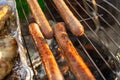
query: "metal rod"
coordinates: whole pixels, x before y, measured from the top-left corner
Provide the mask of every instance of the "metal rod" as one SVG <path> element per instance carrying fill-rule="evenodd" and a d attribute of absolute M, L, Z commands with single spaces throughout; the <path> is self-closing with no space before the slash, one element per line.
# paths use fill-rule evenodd
<path fill-rule="evenodd" d="M 100 16 L 99 17 L 112 29 L 119 37 L 120 39 L 120 34 L 108 23 L 105 19 Z M 119 45 L 107 34 L 108 38 L 110 38 L 110 39 L 116 46 L 117 47 L 119 48 Z M 89 6 L 91 5 L 87 4 L 92 10 L 95 10 L 91 7 Z M 105 33 L 108 33 L 106 31 L 104 30 Z M 111 55 L 114 57 L 112 53 Z M 99 15 L 98 13 L 97 15 Z M 101 42 L 103 42 L 102 40 Z M 102 27 L 101 28 L 102 30 Z M 106 47 L 107 47 L 107 46 L 106 45 Z"/>
<path fill-rule="evenodd" d="M 95 7 L 95 12 L 94 13 L 96 14 L 94 16 L 92 16 L 89 14 L 90 13 L 90 10 L 89 11 L 87 11 L 89 9 L 87 8 L 87 10 L 84 9 L 79 3 L 77 0 L 74 1 L 78 4 L 78 6 L 92 19 L 96 26 L 97 26 L 95 32 L 98 32 L 100 25 L 99 23 L 98 17 L 101 17 L 99 15 L 97 15 L 97 8 Z M 85 9 L 87 7 L 87 3 L 86 0 L 83 0 L 84 1 Z M 94 6 L 95 6 L 95 5 Z"/>
<path fill-rule="evenodd" d="M 56 20 L 54 16 L 53 17 L 52 13 L 48 7 L 45 1 L 43 0 L 46 7 L 53 20 L 56 22 Z"/>
<path fill-rule="evenodd" d="M 116 46 L 117 47 L 119 48 L 120 46 L 109 36 L 103 28 L 104 27 L 100 27 L 101 30 L 103 30 L 107 37 L 110 38 L 110 39 Z M 120 33 L 116 32 L 116 30 L 112 28 L 112 27 L 108 22 L 108 24 L 116 33 L 117 34 L 119 35 L 117 36 L 120 36 L 119 34 Z M 103 19 L 105 22 L 105 19 L 100 16 L 102 20 Z M 91 8 L 89 4 L 89 6 L 93 11 L 92 6 Z M 119 39 L 120 37 L 118 37 Z M 107 24 L 107 21 L 106 22 Z"/>
<path fill-rule="evenodd" d="M 85 20 L 84 19 L 74 8 L 70 3 L 71 2 L 67 1 L 68 3 L 78 16 L 83 20 L 85 21 L 83 21 L 87 26 L 90 30 L 90 32 L 91 30 L 93 34 L 97 37 L 99 37 L 97 35 L 91 27 Z M 91 17 L 91 19 L 92 19 L 92 18 Z"/>
<path fill-rule="evenodd" d="M 103 27 L 99 28 L 104 32 L 107 37 L 112 41 L 117 48 L 120 48 L 120 46 L 113 40 L 114 39 L 110 37 Z"/>
<path fill-rule="evenodd" d="M 86 38 L 90 43 L 96 51 L 98 54 L 102 59 L 110 70 L 115 74 L 115 72 L 108 63 L 101 54 L 94 45 L 91 41 L 87 36 L 85 33 L 84 35 Z"/>
<path fill-rule="evenodd" d="M 53 0 L 49 0 L 55 10 L 57 11 L 57 9 L 52 1 Z"/>
<path fill-rule="evenodd" d="M 89 59 L 97 70 L 103 79 L 104 80 L 106 80 L 103 74 L 102 73 L 93 60 L 90 56 L 88 52 L 87 52 L 85 48 L 82 44 L 78 38 L 76 38 L 76 39 L 81 46 L 84 51 Z"/>
<path fill-rule="evenodd" d="M 120 34 L 111 26 L 113 25 L 111 25 L 101 16 L 97 13 L 97 16 L 101 18 L 99 19 L 101 19 L 114 31 L 119 37 L 120 39 Z M 88 11 L 84 9 L 83 6 L 81 6 L 77 0 L 75 0 L 75 1 L 82 10 L 94 21 L 94 20 L 91 15 L 87 12 Z M 95 10 L 87 3 L 85 4 L 89 7 L 90 7 L 91 10 Z M 104 15 L 103 13 L 102 15 Z"/>
<path fill-rule="evenodd" d="M 112 7 L 117 11 L 120 13 L 120 10 L 108 1 L 106 0 L 101 0 L 106 3 Z"/>
<path fill-rule="evenodd" d="M 102 6 L 98 4 L 95 5 L 99 7 L 108 13 L 116 22 L 120 27 L 120 23 L 113 14 L 106 9 Z M 88 0 L 87 1 L 92 3 L 92 1 Z"/>
<path fill-rule="evenodd" d="M 97 15 L 98 9 L 96 5 L 96 1 L 94 0 L 91 1 L 91 2 L 93 6 L 94 12 L 93 10 L 92 14 L 94 17 L 94 21 L 96 28 L 95 32 L 98 32 L 100 26 L 99 17 Z M 85 2 L 86 0 L 83 1 L 87 4 L 87 2 Z M 88 12 L 89 14 L 90 9 Z M 86 7 L 87 7 L 87 6 L 86 5 Z"/>
<path fill-rule="evenodd" d="M 23 35 L 22 35 L 25 46 L 27 53 L 30 63 L 33 73 L 35 76 L 36 74 L 34 69 L 33 66 L 32 62 L 29 51 L 28 50 L 26 44 L 27 46 L 25 39 Z M 23 7 L 22 1 L 20 0 L 19 1 L 20 5 L 23 13 L 26 20 L 27 25 L 29 25 L 29 22 L 26 15 L 25 11 Z M 36 80 L 37 80 L 36 76 L 35 77 Z"/>

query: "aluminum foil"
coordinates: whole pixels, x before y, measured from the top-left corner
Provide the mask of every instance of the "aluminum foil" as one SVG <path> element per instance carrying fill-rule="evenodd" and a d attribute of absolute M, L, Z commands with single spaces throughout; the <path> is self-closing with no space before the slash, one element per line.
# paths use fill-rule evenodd
<path fill-rule="evenodd" d="M 23 43 L 21 33 L 20 24 L 17 10 L 15 0 L 0 0 L 0 5 L 7 4 L 11 6 L 12 8 L 12 15 L 13 15 L 15 19 L 15 23 L 10 30 L 10 31 L 9 35 L 13 36 L 13 38 L 14 36 L 18 44 L 18 51 L 19 55 L 18 56 L 15 60 L 14 68 L 13 68 L 11 72 L 4 80 L 32 80 L 32 78 L 33 74 L 31 69 L 27 64 L 26 55 L 26 51 L 24 47 L 23 48 Z"/>

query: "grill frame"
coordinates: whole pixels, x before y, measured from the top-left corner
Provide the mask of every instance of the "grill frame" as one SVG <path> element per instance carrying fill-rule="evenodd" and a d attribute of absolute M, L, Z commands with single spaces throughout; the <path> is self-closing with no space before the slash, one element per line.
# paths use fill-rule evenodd
<path fill-rule="evenodd" d="M 89 18 L 86 19 L 82 18 L 82 16 L 73 8 L 76 12 L 77 15 L 81 18 L 81 22 L 83 22 L 87 25 L 89 29 L 96 38 L 98 38 L 99 42 L 100 41 L 103 45 L 104 43 L 105 42 L 100 39 L 99 38 L 98 34 L 97 33 L 98 30 L 96 30 L 96 31 L 92 29 L 90 25 L 86 22 L 86 20 L 90 20 L 89 19 L 94 21 L 96 25 L 96 21 L 93 20 L 94 16 L 92 16 L 89 14 L 88 13 Z M 86 33 L 82 36 L 84 36 L 94 48 L 99 55 L 100 57 L 101 55 L 101 57 L 110 70 L 114 73 L 112 74 L 118 75 L 115 73 L 117 72 L 113 70 L 110 66 L 108 62 L 103 58 L 101 54 L 89 38 L 87 34 Z M 99 69 L 90 56 L 87 51 L 84 47 L 82 43 L 79 39 L 78 37 L 74 36 L 81 46 L 88 57 L 89 59 L 96 68 L 99 73 L 104 80 L 106 80 L 105 78 Z M 30 36 L 29 34 L 27 35 L 23 35 L 24 45 L 25 43 L 26 48 L 28 54 L 28 58 L 29 58 L 32 69 L 34 73 L 35 76 L 36 74 L 36 73 L 33 66 L 31 58 L 29 52 L 28 46 L 26 46 L 27 45 L 26 43 L 27 41 L 25 39 L 26 36 Z M 106 46 L 109 52 L 110 52 L 110 56 L 112 56 L 112 58 L 115 62 L 116 64 L 116 68 L 117 66 L 119 70 L 120 65 L 119 67 L 120 62 L 116 57 L 114 53 L 110 50 L 109 51 L 109 47 L 105 45 L 105 48 Z M 107 34 L 107 38 L 111 40 L 112 43 L 113 41 L 113 43 L 118 49 L 119 51 L 119 44 L 118 44 L 113 40 L 111 36 L 109 36 L 109 34 L 105 31 L 104 27 L 100 27 L 99 30 L 103 31 L 105 34 L 106 36 Z M 106 20 L 103 19 L 105 18 L 102 18 L 101 14 L 97 14 L 99 13 L 95 14 L 98 16 L 104 21 L 105 21 L 105 23 L 114 31 L 115 31 L 115 32 L 119 37 L 120 39 L 120 36 L 118 32 L 111 26 L 113 25 L 110 25 L 107 21 L 106 23 Z M 47 5 L 45 0 L 43 0 L 46 7 L 46 8 L 51 16 L 51 17 L 54 22 L 58 22 L 57 21 L 54 16 L 55 15 L 51 15 L 53 14 Z M 23 6 L 22 8 L 22 4 L 21 3 L 21 7 L 25 16 L 27 24 L 28 26 L 30 22 L 31 21 L 29 21 L 27 16 L 26 15 Z M 52 0 L 49 0 L 56 11 L 57 11 L 57 10 L 53 3 L 52 4 Z M 66 4 L 67 2 L 71 7 L 71 5 L 68 0 L 66 0 Z M 119 26 L 119 21 L 116 19 L 115 19 L 118 24 Z M 73 0 L 77 3 L 79 1 L 75 0 Z M 112 6 L 113 8 L 117 8 L 113 5 Z M 107 0 L 103 0 L 104 2 Z M 87 1 L 91 2 L 88 0 L 87 0 Z M 100 7 L 99 4 L 98 7 Z M 22 0 L 18 0 L 20 1 Z M 108 2 L 107 4 L 109 4 Z M 117 11 L 119 11 L 118 9 Z"/>

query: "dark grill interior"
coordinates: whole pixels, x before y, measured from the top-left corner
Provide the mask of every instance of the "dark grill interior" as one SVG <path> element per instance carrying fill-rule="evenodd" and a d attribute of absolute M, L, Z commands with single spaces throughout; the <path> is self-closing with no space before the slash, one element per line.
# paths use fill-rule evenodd
<path fill-rule="evenodd" d="M 120 80 L 120 26 L 119 17 L 120 17 L 119 13 L 120 13 L 119 7 L 120 0 L 97 0 L 95 5 L 91 2 L 95 0 L 64 0 L 69 7 L 70 9 L 73 13 L 80 21 L 83 25 L 85 29 L 85 33 L 82 36 L 78 37 L 74 36 L 68 29 L 67 32 L 72 42 L 76 48 L 80 55 L 86 63 L 89 68 L 97 80 L 118 80 L 118 77 Z M 27 16 L 25 12 L 24 13 L 24 9 L 22 6 L 21 0 L 19 0 L 19 2 L 23 11 L 24 15 L 26 19 L 21 21 L 22 34 L 24 42 L 27 52 L 28 59 L 28 63 L 33 70 L 35 80 L 47 80 L 47 77 L 40 59 L 35 45 L 34 46 L 34 42 L 29 34 L 28 29 L 28 24 L 35 21 L 32 15 Z M 61 53 L 55 39 L 54 38 L 50 40 L 47 40 L 50 47 L 55 57 L 61 71 L 64 76 L 65 80 L 76 80 L 76 79 L 69 67 L 63 55 L 61 55 Z M 55 23 L 63 21 L 57 9 L 52 1 L 53 0 L 43 0 L 45 6 L 44 13 L 47 18 L 49 22 L 49 24 L 53 26 Z M 98 18 L 95 17 L 97 16 Z"/>

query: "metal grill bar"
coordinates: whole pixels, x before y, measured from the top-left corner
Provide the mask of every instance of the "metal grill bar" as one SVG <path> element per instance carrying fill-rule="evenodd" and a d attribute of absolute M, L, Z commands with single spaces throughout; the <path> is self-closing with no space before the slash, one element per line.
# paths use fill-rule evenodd
<path fill-rule="evenodd" d="M 78 38 L 76 38 L 79 43 L 83 49 L 87 56 L 95 67 L 103 79 L 104 80 L 106 80 L 104 76 L 100 70 L 92 59 L 89 54 L 84 47 Z"/>
<path fill-rule="evenodd" d="M 36 74 L 34 69 L 33 66 L 32 62 L 29 51 L 27 47 L 26 41 L 23 34 L 22 35 L 25 46 L 25 48 L 27 52 L 28 58 L 29 58 L 30 66 L 32 69 L 34 76 L 35 80 L 37 80 Z M 19 0 L 20 5 L 23 12 L 24 16 L 26 20 L 27 25 L 29 25 L 29 21 L 25 12 L 25 11 L 23 7 L 22 0 Z"/>
<path fill-rule="evenodd" d="M 100 18 L 102 18 L 105 22 L 106 23 L 110 26 L 108 27 L 110 27 L 114 30 L 117 35 L 118 33 L 118 36 L 120 36 L 118 32 L 116 32 L 116 30 L 106 21 L 105 20 L 105 19 L 100 16 Z M 90 16 L 82 6 L 77 2 L 76 3 L 86 12 L 87 16 L 88 14 L 91 19 L 93 17 L 91 16 Z M 118 44 L 111 38 L 111 42 L 112 40 L 114 44 L 119 48 Z M 91 8 L 90 5 L 89 4 L 88 4 L 90 8 L 93 10 L 92 6 Z M 103 28 L 100 29 L 104 30 L 106 32 Z M 94 21 L 93 18 L 92 20 Z M 98 14 L 97 16 L 99 16 Z M 75 1 L 76 1 L 77 0 L 75 0 Z M 109 38 L 109 35 L 108 36 Z"/>
<path fill-rule="evenodd" d="M 104 27 L 99 28 L 106 34 L 107 38 L 108 38 L 113 42 L 115 46 L 119 49 L 119 45 L 111 38 L 103 28 Z M 107 22 L 104 18 L 100 17 L 112 30 L 119 36 L 118 38 L 120 38 L 120 35 L 111 25 Z M 94 12 L 94 9 L 87 3 L 87 4 Z M 120 22 L 117 20 L 116 18 L 117 22 Z M 110 11 L 109 13 L 111 14 Z M 106 10 L 105 9 L 105 11 L 106 11 Z"/>
<path fill-rule="evenodd" d="M 98 13 L 97 12 L 97 16 L 101 18 L 99 19 L 101 19 L 114 31 L 119 37 L 120 39 L 120 34 L 107 22 L 101 15 L 100 17 Z M 94 18 L 92 17 L 94 16 L 92 16 L 81 6 L 77 0 L 74 1 L 78 4 L 78 5 L 90 18 L 91 19 L 95 22 Z M 86 7 L 88 5 L 94 12 L 94 10 L 90 5 L 86 3 Z M 85 0 L 83 0 L 83 1 L 84 1 Z M 116 8 L 116 7 L 115 6 L 115 8 Z M 103 15 L 103 14 L 102 13 L 102 15 Z"/>
<path fill-rule="evenodd" d="M 99 16 L 98 12 L 97 15 L 98 16 L 111 28 L 112 28 L 112 29 L 120 38 L 120 34 L 107 22 L 102 16 Z M 85 13 L 94 21 L 96 20 L 92 19 L 92 16 L 79 4 L 78 1 L 75 0 L 76 2 L 80 7 L 81 8 L 82 8 Z M 87 4 L 94 12 L 94 9 L 87 3 Z"/>
<path fill-rule="evenodd" d="M 99 16 L 98 12 L 97 14 L 100 18 L 101 19 L 114 31 L 118 36 L 118 38 L 120 38 L 120 34 L 112 27 L 113 26 L 109 24 L 103 17 Z M 111 38 L 104 29 L 102 29 L 104 27 L 101 27 L 101 30 L 103 30 L 103 32 L 107 35 L 108 39 L 109 37 L 110 39 L 116 46 L 116 48 L 117 46 L 119 50 L 119 45 Z M 113 56 L 115 60 L 116 59 L 115 54 L 114 56 L 114 52 L 113 54 L 110 50 L 110 52 L 112 56 L 112 58 Z M 88 3 L 87 5 L 94 11 L 94 10 Z M 115 6 L 111 4 L 115 9 L 116 7 Z M 103 43 L 103 41 L 101 39 L 100 41 Z M 118 64 L 120 61 L 118 60 L 117 60 Z M 78 4 L 81 8 L 82 6 Z M 88 15 L 90 16 L 89 13 Z M 77 1 L 76 3 L 78 3 Z M 75 1 L 76 1 L 77 0 L 75 0 Z M 107 2 L 107 1 L 106 0 L 106 2 Z M 83 7 L 83 9 L 84 9 L 84 8 Z M 106 47 L 107 47 L 107 46 L 106 45 Z"/>
<path fill-rule="evenodd" d="M 120 13 L 120 10 L 112 4 L 106 0 L 101 0 L 106 3 L 112 7 L 117 11 Z"/>
<path fill-rule="evenodd" d="M 100 5 L 96 3 L 96 6 L 100 7 L 102 9 L 108 13 L 116 22 L 120 27 L 120 23 L 117 19 L 113 14 L 110 13 L 112 12 L 110 12 L 106 9 Z M 92 1 L 88 0 L 87 1 L 92 3 Z"/>
<path fill-rule="evenodd" d="M 77 0 L 74 1 L 77 3 L 77 6 L 78 4 L 80 8 L 92 19 L 94 23 L 96 23 L 95 26 L 96 24 L 96 32 L 97 32 L 99 28 L 98 27 L 100 26 L 97 25 L 96 20 L 95 20 L 95 16 L 92 16 L 81 6 Z M 95 15 L 99 17 L 101 16 L 97 15 Z M 86 3 L 85 0 L 83 0 L 85 3 Z M 94 17 L 93 19 L 92 17 L 93 17 Z M 87 6 L 88 5 L 86 5 L 86 6 Z M 87 10 L 88 10 L 88 9 L 87 8 Z"/>
<path fill-rule="evenodd" d="M 120 48 L 120 46 L 110 37 L 104 29 L 103 27 L 99 28 L 107 35 L 109 39 L 113 42 L 116 47 Z"/>
<path fill-rule="evenodd" d="M 100 20 L 101 19 L 114 31 L 120 38 L 120 34 L 108 23 L 104 18 L 100 16 Z M 87 3 L 85 3 L 89 6 L 88 7 L 94 11 L 94 9 Z M 97 13 L 97 17 L 99 14 L 100 13 Z M 109 13 L 111 14 L 110 11 Z M 107 12 L 108 12 L 108 11 L 107 10 Z M 118 22 L 118 21 L 117 20 L 117 22 Z"/>
<path fill-rule="evenodd" d="M 56 22 L 56 20 L 52 14 L 52 13 L 48 7 L 44 0 L 43 0 L 46 7 L 53 20 Z"/>

